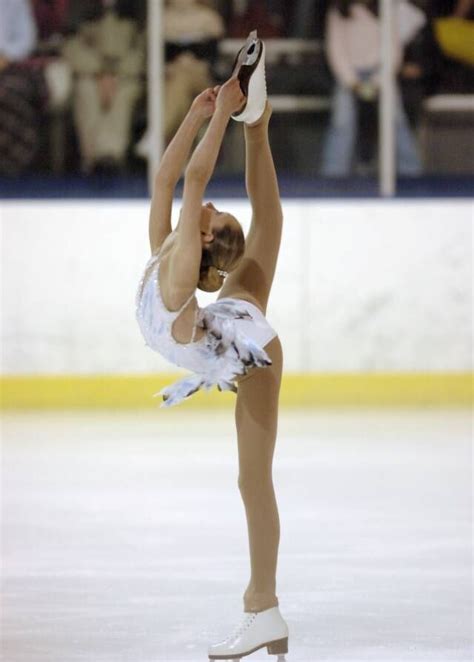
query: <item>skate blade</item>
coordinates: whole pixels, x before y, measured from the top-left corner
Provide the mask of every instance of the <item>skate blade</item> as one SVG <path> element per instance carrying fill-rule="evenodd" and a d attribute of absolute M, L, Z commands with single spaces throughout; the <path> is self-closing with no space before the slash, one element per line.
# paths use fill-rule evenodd
<path fill-rule="evenodd" d="M 262 42 L 257 36 L 257 29 L 250 32 L 245 44 L 239 52 L 232 74 L 233 77 L 239 72 L 242 66 L 251 66 L 258 60 L 262 46 Z"/>
<path fill-rule="evenodd" d="M 253 653 L 266 647 L 269 655 L 278 655 L 276 662 L 286 662 L 285 654 L 288 654 L 288 637 L 263 644 L 262 644 L 252 649 L 242 653 L 218 654 L 208 654 L 209 662 L 221 660 L 223 662 L 226 660 L 230 662 L 241 662 L 241 658 L 247 657 Z"/>

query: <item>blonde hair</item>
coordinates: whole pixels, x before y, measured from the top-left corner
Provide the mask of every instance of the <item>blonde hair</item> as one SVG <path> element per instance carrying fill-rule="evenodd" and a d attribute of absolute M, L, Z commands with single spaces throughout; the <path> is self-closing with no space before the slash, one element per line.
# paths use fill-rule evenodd
<path fill-rule="evenodd" d="M 203 291 L 214 292 L 220 289 L 223 285 L 226 274 L 235 268 L 244 254 L 245 246 L 245 238 L 240 224 L 229 224 L 214 233 L 214 239 L 210 245 L 203 249 L 200 270 L 200 277 L 197 287 Z"/>

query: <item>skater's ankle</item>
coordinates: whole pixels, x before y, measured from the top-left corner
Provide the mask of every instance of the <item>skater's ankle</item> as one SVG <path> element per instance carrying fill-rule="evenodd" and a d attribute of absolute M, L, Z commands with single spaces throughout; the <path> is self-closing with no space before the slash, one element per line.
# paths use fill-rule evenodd
<path fill-rule="evenodd" d="M 254 122 L 250 123 L 245 123 L 245 130 L 251 130 L 252 134 L 257 130 L 267 130 L 270 118 L 272 114 L 273 110 L 270 104 L 267 99 L 266 103 L 265 108 L 262 114 L 259 119 Z"/>
<path fill-rule="evenodd" d="M 257 613 L 262 612 L 275 607 L 279 607 L 279 602 L 277 598 L 276 600 L 261 602 L 253 601 L 248 603 L 244 605 L 244 613 Z"/>
<path fill-rule="evenodd" d="M 245 124 L 244 127 L 245 139 L 246 143 L 257 143 L 267 141 L 269 141 L 268 124 L 267 122 L 261 122 L 259 119 L 258 123 L 251 125 Z"/>

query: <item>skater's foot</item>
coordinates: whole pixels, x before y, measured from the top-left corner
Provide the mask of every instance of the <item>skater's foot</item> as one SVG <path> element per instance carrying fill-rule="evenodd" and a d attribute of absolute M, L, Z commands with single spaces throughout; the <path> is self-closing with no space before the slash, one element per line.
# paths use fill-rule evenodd
<path fill-rule="evenodd" d="M 208 654 L 210 660 L 238 660 L 262 648 L 267 648 L 268 654 L 279 655 L 279 662 L 284 662 L 284 654 L 288 652 L 288 627 L 277 606 L 260 612 L 246 612 L 240 624 L 226 640 L 209 647 Z"/>
<path fill-rule="evenodd" d="M 237 76 L 239 80 L 241 89 L 246 98 L 246 102 L 242 108 L 231 116 L 233 120 L 248 123 L 253 123 L 259 120 L 264 110 L 267 97 L 265 73 L 265 45 L 257 36 L 257 31 L 255 30 L 249 34 L 245 45 L 238 53 L 233 69 L 233 76 Z"/>

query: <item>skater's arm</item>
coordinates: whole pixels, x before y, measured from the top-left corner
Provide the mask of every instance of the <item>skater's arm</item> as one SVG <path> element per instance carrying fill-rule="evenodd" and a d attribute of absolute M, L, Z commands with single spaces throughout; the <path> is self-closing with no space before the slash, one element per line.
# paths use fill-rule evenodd
<path fill-rule="evenodd" d="M 204 191 L 213 173 L 226 128 L 232 113 L 244 103 L 245 98 L 240 88 L 239 80 L 235 77 L 231 77 L 220 89 L 216 102 L 216 111 L 201 142 L 194 151 L 186 170 L 185 179 L 199 181 Z"/>
<path fill-rule="evenodd" d="M 178 238 L 171 256 L 171 275 L 174 286 L 185 295 L 195 288 L 198 280 L 202 253 L 201 231 L 200 222 L 204 192 L 212 174 L 229 119 L 230 115 L 217 109 L 209 125 L 205 135 L 197 147 L 186 170 L 184 183 L 183 200 L 179 229 Z"/>
<path fill-rule="evenodd" d="M 193 143 L 201 127 L 206 119 L 214 113 L 217 88 L 208 88 L 195 99 L 190 109 L 174 137 L 166 149 L 154 179 L 154 187 L 149 222 L 149 233 L 151 252 L 156 252 L 171 231 L 171 211 L 174 191 L 188 159 Z"/>
<path fill-rule="evenodd" d="M 241 91 L 237 78 L 232 78 L 220 89 L 216 104 L 216 109 L 203 138 L 196 148 L 186 169 L 184 183 L 183 204 L 177 241 L 170 257 L 171 270 L 174 286 L 179 290 L 185 292 L 195 289 L 198 279 L 202 253 L 201 231 L 200 224 L 203 197 L 205 190 L 214 170 L 219 152 L 231 114 L 240 108 L 245 99 Z"/>

